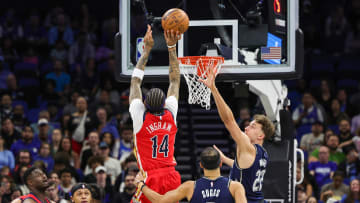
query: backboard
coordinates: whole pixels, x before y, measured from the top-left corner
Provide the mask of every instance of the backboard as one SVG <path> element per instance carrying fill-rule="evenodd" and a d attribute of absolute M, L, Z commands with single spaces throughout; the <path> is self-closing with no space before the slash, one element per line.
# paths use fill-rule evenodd
<path fill-rule="evenodd" d="M 224 56 L 225 61 L 221 69 L 221 74 L 217 77 L 221 80 L 226 81 L 264 79 L 293 79 L 301 76 L 303 63 L 303 38 L 302 33 L 298 26 L 298 0 L 247 0 L 243 1 L 203 0 L 192 1 L 180 0 L 169 1 L 165 0 L 119 0 L 119 32 L 116 37 L 115 43 L 117 63 L 116 78 L 121 81 L 129 80 L 137 61 L 141 54 L 142 48 L 142 38 L 146 31 L 146 25 L 151 23 L 155 44 L 145 70 L 145 79 L 159 81 L 168 79 L 168 53 L 161 26 L 161 17 L 168 9 L 177 7 L 183 9 L 190 17 L 189 30 L 183 34 L 177 45 L 178 56 L 193 56 L 211 54 Z"/>

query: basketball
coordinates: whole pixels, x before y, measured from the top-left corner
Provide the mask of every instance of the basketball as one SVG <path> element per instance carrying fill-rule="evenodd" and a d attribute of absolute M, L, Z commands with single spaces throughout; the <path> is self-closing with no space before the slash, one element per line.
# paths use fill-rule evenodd
<path fill-rule="evenodd" d="M 179 31 L 180 33 L 181 34 L 185 32 L 188 28 L 189 24 L 189 19 L 187 14 L 182 10 L 177 8 L 172 8 L 174 9 L 170 9 L 163 14 L 162 19 L 162 26 L 164 30 L 170 30 Z"/>

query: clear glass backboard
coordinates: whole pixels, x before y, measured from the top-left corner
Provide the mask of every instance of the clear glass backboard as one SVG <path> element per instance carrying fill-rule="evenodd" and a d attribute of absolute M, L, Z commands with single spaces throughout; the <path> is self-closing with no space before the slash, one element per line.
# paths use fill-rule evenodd
<path fill-rule="evenodd" d="M 198 0 L 194 1 L 178 0 L 119 0 L 119 32 L 116 37 L 116 44 L 117 70 L 116 77 L 120 80 L 128 80 L 131 75 L 142 50 L 142 38 L 146 31 L 146 25 L 151 23 L 155 45 L 151 53 L 145 72 L 145 78 L 159 81 L 168 79 L 168 53 L 161 26 L 161 17 L 169 8 L 181 8 L 188 14 L 190 21 L 188 30 L 183 35 L 177 46 L 178 56 L 219 55 L 224 57 L 225 61 L 221 69 L 220 80 L 278 79 L 291 79 L 300 77 L 302 73 L 303 59 L 303 39 L 301 31 L 298 27 L 298 0 L 244 0 L 240 1 L 232 0 Z"/>

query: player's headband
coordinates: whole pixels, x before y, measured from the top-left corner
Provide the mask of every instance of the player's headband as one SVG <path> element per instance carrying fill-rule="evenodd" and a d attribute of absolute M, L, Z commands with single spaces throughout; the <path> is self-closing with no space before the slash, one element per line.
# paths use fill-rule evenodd
<path fill-rule="evenodd" d="M 91 188 L 88 184 L 84 183 L 80 183 L 72 187 L 71 191 L 71 195 L 74 195 L 75 192 L 80 189 L 88 189 L 91 193 Z"/>

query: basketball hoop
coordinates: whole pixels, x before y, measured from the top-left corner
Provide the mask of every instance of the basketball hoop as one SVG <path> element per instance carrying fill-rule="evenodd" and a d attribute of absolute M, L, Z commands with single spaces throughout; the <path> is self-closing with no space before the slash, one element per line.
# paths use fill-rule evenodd
<path fill-rule="evenodd" d="M 209 71 L 215 69 L 217 74 L 221 68 L 221 64 L 225 61 L 223 57 L 197 56 L 188 56 L 184 57 L 180 57 L 178 58 L 180 70 L 184 76 L 188 87 L 189 94 L 188 103 L 191 104 L 199 104 L 208 111 L 210 108 L 210 99 L 211 91 L 208 87 L 197 80 L 201 79 L 205 80 Z"/>

